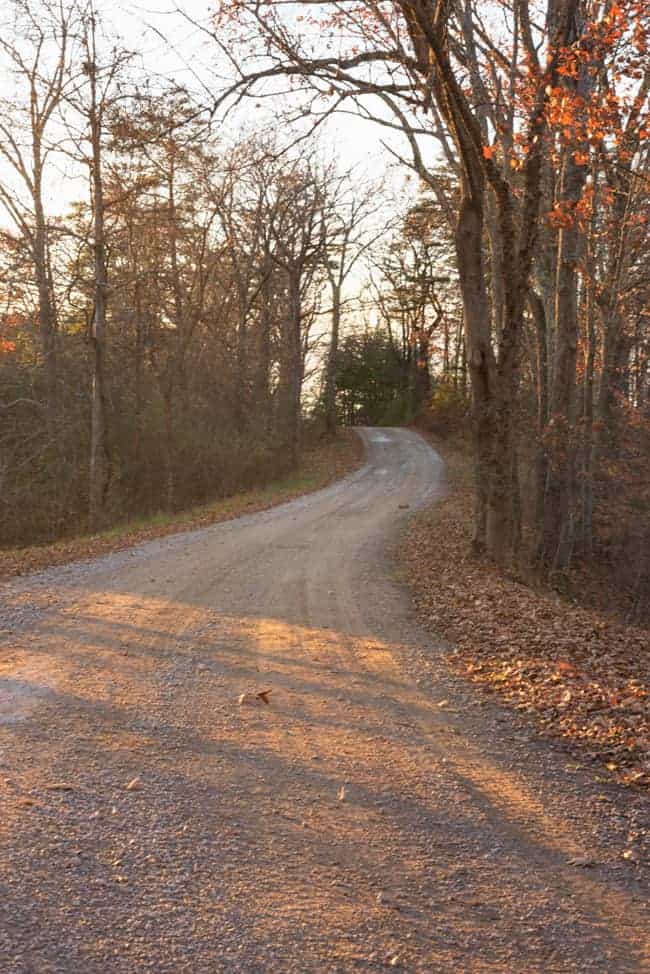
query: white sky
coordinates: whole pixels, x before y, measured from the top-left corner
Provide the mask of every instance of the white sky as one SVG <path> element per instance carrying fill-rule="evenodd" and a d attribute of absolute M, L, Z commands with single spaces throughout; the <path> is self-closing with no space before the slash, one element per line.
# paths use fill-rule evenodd
<path fill-rule="evenodd" d="M 218 79 L 219 67 L 218 48 L 205 32 L 189 21 L 208 23 L 210 4 L 198 0 L 154 0 L 95 0 L 109 33 L 116 33 L 127 48 L 135 52 L 153 81 L 172 79 L 186 87 L 207 103 L 211 92 L 216 91 L 223 82 Z M 398 193 L 405 188 L 405 172 L 381 145 L 383 139 L 399 151 L 405 153 L 403 139 L 372 122 L 339 113 L 319 128 L 321 145 L 326 157 L 336 156 L 342 169 L 354 168 L 359 179 L 367 177 L 375 181 L 385 177 L 393 192 Z M 84 174 L 70 162 L 57 156 L 46 183 L 46 206 L 51 216 L 62 213 L 73 201 L 85 198 L 87 188 Z M 260 109 L 250 103 L 236 116 L 230 117 L 227 124 L 232 133 L 242 122 L 253 127 L 274 124 L 273 107 L 271 100 L 264 100 Z M 6 185 L 19 186 L 5 164 L 0 161 L 0 177 Z M 12 83 L 0 74 L 1 95 L 11 96 Z M 177 7 L 182 4 L 187 18 Z M 0 221 L 4 224 L 8 223 L 2 215 Z"/>

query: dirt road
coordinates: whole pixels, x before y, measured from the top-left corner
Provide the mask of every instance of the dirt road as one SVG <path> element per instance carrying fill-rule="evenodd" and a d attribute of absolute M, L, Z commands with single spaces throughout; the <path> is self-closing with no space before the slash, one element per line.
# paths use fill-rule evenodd
<path fill-rule="evenodd" d="M 625 855 L 630 816 L 642 814 L 638 799 L 630 812 L 620 810 L 618 793 L 572 765 L 565 754 L 535 741 L 446 675 L 434 645 L 418 630 L 392 567 L 389 547 L 412 510 L 434 495 L 441 472 L 435 453 L 414 433 L 395 430 L 365 431 L 369 462 L 341 484 L 264 513 L 152 543 L 96 561 L 52 570 L 5 585 L 0 594 L 0 967 L 3 974 L 100 974 L 248 972 L 369 972 L 393 969 L 414 972 L 633 972 L 650 971 L 648 887 L 642 865 Z M 270 689 L 268 705 L 253 694 Z"/>

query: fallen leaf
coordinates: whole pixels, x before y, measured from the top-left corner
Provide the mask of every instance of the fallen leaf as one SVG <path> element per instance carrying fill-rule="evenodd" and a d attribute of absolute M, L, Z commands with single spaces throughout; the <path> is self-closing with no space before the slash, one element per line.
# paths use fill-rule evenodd
<path fill-rule="evenodd" d="M 577 675 L 579 671 L 575 666 L 569 662 L 561 660 L 563 661 L 557 661 L 556 668 L 559 672 L 564 673 L 570 675 Z"/>

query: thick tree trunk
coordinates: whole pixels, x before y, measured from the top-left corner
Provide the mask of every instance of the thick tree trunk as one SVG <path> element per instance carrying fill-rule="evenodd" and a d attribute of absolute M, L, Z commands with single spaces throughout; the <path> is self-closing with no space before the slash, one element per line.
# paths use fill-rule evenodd
<path fill-rule="evenodd" d="M 578 303 L 579 265 L 583 252 L 583 235 L 578 223 L 576 208 L 582 196 L 588 173 L 587 168 L 576 161 L 578 147 L 588 151 L 587 145 L 574 145 L 564 151 L 557 202 L 567 222 L 559 228 L 557 244 L 557 262 L 555 288 L 555 322 L 556 336 L 552 378 L 549 400 L 549 422 L 553 424 L 552 458 L 549 467 L 545 504 L 544 561 L 553 572 L 565 572 L 570 565 L 575 543 L 576 521 L 576 373 L 578 334 Z M 558 3 L 552 14 L 559 21 L 564 17 L 567 43 L 579 41 L 584 28 L 584 4 L 575 3 L 573 12 Z M 562 84 L 575 95 L 588 99 L 594 79 L 583 65 L 577 77 L 563 77 Z"/>
<path fill-rule="evenodd" d="M 490 326 L 489 307 L 485 285 L 483 261 L 483 201 L 466 193 L 460 204 L 456 232 L 456 248 L 458 257 L 459 279 L 463 302 L 465 341 L 468 369 L 471 379 L 476 491 L 473 543 L 476 550 L 485 550 L 486 544 L 487 506 L 491 479 L 494 426 L 493 395 L 495 372 L 495 360 L 490 338 Z"/>
<path fill-rule="evenodd" d="M 514 459 L 520 337 L 523 329 L 523 313 L 528 284 L 527 256 L 516 247 L 511 194 L 504 184 L 497 196 L 500 255 L 500 262 L 492 268 L 492 274 L 501 278 L 499 289 L 503 295 L 502 320 L 499 328 L 498 353 L 494 399 L 493 455 L 487 518 L 487 551 L 500 566 L 509 563 L 513 554 L 512 541 L 520 536 L 519 516 L 518 476 Z"/>
<path fill-rule="evenodd" d="M 554 425 L 553 454 L 549 469 L 545 508 L 545 529 L 544 554 L 546 563 L 555 571 L 564 572 L 569 567 L 575 540 L 575 478 L 576 372 L 578 332 L 578 264 L 581 252 L 582 237 L 577 224 L 561 228 L 558 238 L 558 257 L 555 308 L 556 344 L 549 412 Z M 581 196 L 587 170 L 574 162 L 573 153 L 566 153 L 560 190 L 561 199 L 571 207 L 575 206 Z"/>

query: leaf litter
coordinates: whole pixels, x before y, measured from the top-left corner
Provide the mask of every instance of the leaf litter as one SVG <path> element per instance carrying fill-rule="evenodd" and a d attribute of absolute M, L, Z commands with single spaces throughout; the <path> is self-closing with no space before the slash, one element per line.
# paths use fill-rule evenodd
<path fill-rule="evenodd" d="M 452 669 L 534 722 L 544 735 L 561 738 L 578 759 L 599 762 L 606 778 L 639 787 L 650 787 L 650 698 L 648 692 L 648 663 L 650 659 L 650 633 L 645 629 L 623 624 L 599 612 L 564 602 L 555 593 L 535 590 L 506 575 L 471 551 L 472 493 L 462 461 L 453 451 L 449 457 L 454 486 L 449 495 L 412 521 L 399 551 L 422 624 L 451 645 L 445 658 Z"/>

